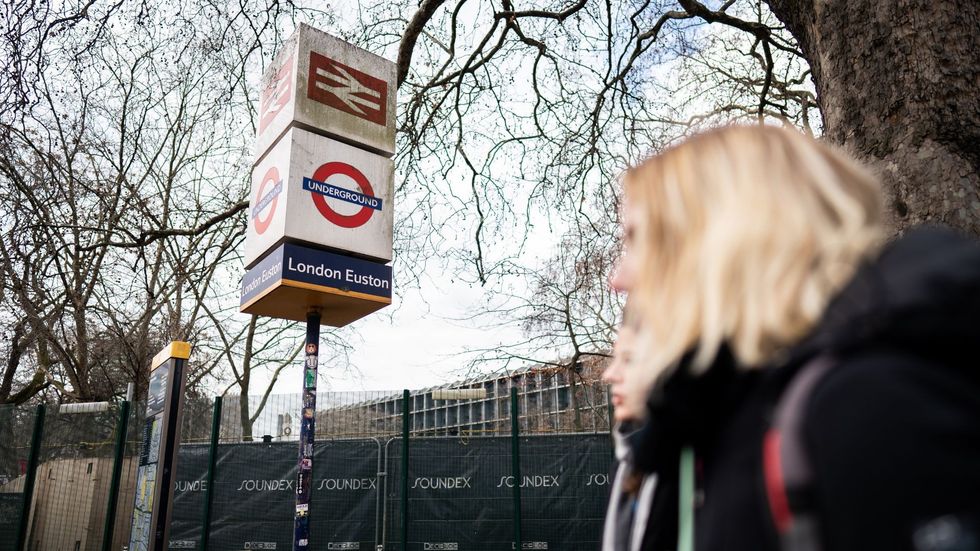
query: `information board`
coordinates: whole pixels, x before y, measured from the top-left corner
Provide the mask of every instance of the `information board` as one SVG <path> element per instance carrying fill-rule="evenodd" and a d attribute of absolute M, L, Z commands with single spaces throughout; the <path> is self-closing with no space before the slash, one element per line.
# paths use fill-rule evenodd
<path fill-rule="evenodd" d="M 189 343 L 174 341 L 154 357 L 151 366 L 147 397 L 146 418 L 142 428 L 141 443 L 137 472 L 132 525 L 128 549 L 132 551 L 165 551 L 167 547 L 169 523 L 173 494 L 172 490 L 176 466 L 181 414 L 186 376 L 185 368 L 190 349 Z"/>

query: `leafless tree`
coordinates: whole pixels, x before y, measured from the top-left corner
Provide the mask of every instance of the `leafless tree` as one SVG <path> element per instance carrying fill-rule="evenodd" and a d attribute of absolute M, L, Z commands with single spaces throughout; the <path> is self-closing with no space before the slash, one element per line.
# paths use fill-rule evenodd
<path fill-rule="evenodd" d="M 842 145 L 880 170 L 891 196 L 896 230 L 924 221 L 940 221 L 980 235 L 980 122 L 975 84 L 980 73 L 979 5 L 970 1 L 892 3 L 794 0 L 656 1 L 602 2 L 567 0 L 531 7 L 509 1 L 428 0 L 392 6 L 379 4 L 362 16 L 361 42 L 396 54 L 402 105 L 398 164 L 405 174 L 401 190 L 421 220 L 432 221 L 433 231 L 413 225 L 414 236 L 432 249 L 447 245 L 453 252 L 442 255 L 482 282 L 521 271 L 548 273 L 547 264 L 527 263 L 528 242 L 539 238 L 541 225 L 581 240 L 611 236 L 610 213 L 619 202 L 614 179 L 626 167 L 697 129 L 727 121 L 788 123 Z M 560 293 L 550 301 L 539 301 L 539 288 L 532 286 L 508 311 L 521 321 L 526 307 L 543 319 L 562 303 Z M 541 326 L 527 326 L 529 339 L 548 336 Z"/>
<path fill-rule="evenodd" d="M 621 2 L 561 0 L 530 8 L 508 0 L 404 0 L 361 4 L 355 22 L 306 6 L 272 0 L 246 1 L 232 8 L 207 2 L 176 6 L 117 0 L 47 5 L 20 0 L 5 5 L 0 90 L 0 200 L 4 218 L 0 315 L 3 325 L 0 401 L 23 401 L 42 391 L 66 399 L 91 399 L 119 392 L 110 381 L 137 376 L 153 350 L 170 337 L 204 343 L 195 382 L 203 384 L 213 375 L 252 389 L 247 373 L 259 364 L 274 371 L 295 347 L 280 327 L 233 316 L 254 117 L 252 81 L 298 19 L 317 24 L 398 61 L 399 96 L 397 268 L 405 283 L 435 267 L 508 294 L 511 302 L 491 304 L 492 311 L 524 326 L 530 348 L 559 350 L 551 359 L 603 353 L 619 301 L 601 291 L 608 265 L 616 253 L 617 178 L 624 168 L 702 127 L 734 120 L 791 124 L 845 146 L 880 169 L 890 191 L 897 229 L 925 220 L 940 221 L 980 234 L 980 115 L 977 98 L 980 5 L 969 0 L 896 2 L 781 0 L 628 0 Z M 276 350 L 266 362 L 247 359 L 257 350 Z"/>
<path fill-rule="evenodd" d="M 4 220 L 0 253 L 0 306 L 6 362 L 0 380 L 0 402 L 22 403 L 40 392 L 57 401 L 103 400 L 120 395 L 128 380 L 145 388 L 149 359 L 170 339 L 188 340 L 199 346 L 191 364 L 190 387 L 211 386 L 241 365 L 223 363 L 230 355 L 221 347 L 223 334 L 250 327 L 249 339 L 283 340 L 283 328 L 255 329 L 246 316 L 236 316 L 239 271 L 251 153 L 252 117 L 245 68 L 272 55 L 262 44 L 277 43 L 280 24 L 295 15 L 293 7 L 276 3 L 252 3 L 230 11 L 204 2 L 188 12 L 175 6 L 122 2 L 109 5 L 91 2 L 59 11 L 26 3 L 7 5 L 4 70 L 15 75 L 3 86 L 0 119 L 0 196 Z M 250 368 L 265 361 L 246 356 L 244 372 L 235 372 L 236 381 L 248 380 Z"/>

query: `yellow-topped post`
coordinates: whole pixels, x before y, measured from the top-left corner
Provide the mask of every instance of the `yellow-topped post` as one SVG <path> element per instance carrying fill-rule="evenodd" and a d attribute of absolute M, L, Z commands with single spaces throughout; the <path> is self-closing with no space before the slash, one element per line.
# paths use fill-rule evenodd
<path fill-rule="evenodd" d="M 152 371 L 169 359 L 173 358 L 180 359 L 189 359 L 192 346 L 190 343 L 181 341 L 172 341 L 162 350 L 155 355 L 151 363 L 151 371 Z"/>
<path fill-rule="evenodd" d="M 151 360 L 145 419 L 142 429 L 142 441 L 138 462 L 132 528 L 128 547 L 130 551 L 166 551 L 168 547 L 174 483 L 174 475 L 176 471 L 184 393 L 186 381 L 186 363 L 189 358 L 192 346 L 188 342 L 172 341 Z"/>

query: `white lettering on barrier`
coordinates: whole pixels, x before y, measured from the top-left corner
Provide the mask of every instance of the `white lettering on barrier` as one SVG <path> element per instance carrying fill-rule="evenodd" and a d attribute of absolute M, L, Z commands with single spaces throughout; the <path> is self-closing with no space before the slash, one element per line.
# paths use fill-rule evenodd
<path fill-rule="evenodd" d="M 412 488 L 431 489 L 452 489 L 471 488 L 470 481 L 471 477 L 450 477 L 434 478 L 420 477 L 415 479 Z"/>
<path fill-rule="evenodd" d="M 457 542 L 425 542 L 423 547 L 425 551 L 458 551 L 459 547 Z"/>
<path fill-rule="evenodd" d="M 542 475 L 536 475 L 532 476 L 522 476 L 521 487 L 529 487 L 533 488 L 546 487 L 556 487 L 560 485 L 558 476 Z M 514 476 L 503 476 L 496 487 L 499 488 L 505 486 L 509 488 L 514 488 Z"/>
<path fill-rule="evenodd" d="M 585 486 L 589 486 L 593 485 L 598 486 L 604 486 L 609 484 L 609 479 L 608 474 L 600 473 L 596 473 L 594 474 L 590 474 L 586 483 Z"/>
<path fill-rule="evenodd" d="M 175 492 L 199 492 L 203 490 L 207 490 L 208 485 L 206 480 L 197 480 L 195 481 L 175 481 L 174 488 Z"/>
<path fill-rule="evenodd" d="M 292 491 L 294 480 L 275 480 L 249 479 L 242 481 L 237 491 Z"/>
<path fill-rule="evenodd" d="M 330 491 L 345 490 L 367 490 L 376 489 L 376 480 L 371 478 L 351 479 L 337 479 L 322 479 L 318 485 L 317 490 L 326 490 Z"/>

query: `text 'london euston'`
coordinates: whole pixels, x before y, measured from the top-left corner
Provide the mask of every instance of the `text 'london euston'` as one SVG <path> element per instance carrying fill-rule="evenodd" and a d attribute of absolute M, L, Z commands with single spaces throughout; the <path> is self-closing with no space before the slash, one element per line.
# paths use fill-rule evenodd
<path fill-rule="evenodd" d="M 294 272 L 314 275 L 321 277 L 335 279 L 341 279 L 346 282 L 354 284 L 365 285 L 381 289 L 390 289 L 390 281 L 381 279 L 369 274 L 360 274 L 351 269 L 340 270 L 332 268 L 324 264 L 314 264 L 297 261 L 291 257 L 287 261 L 288 270 Z"/>

